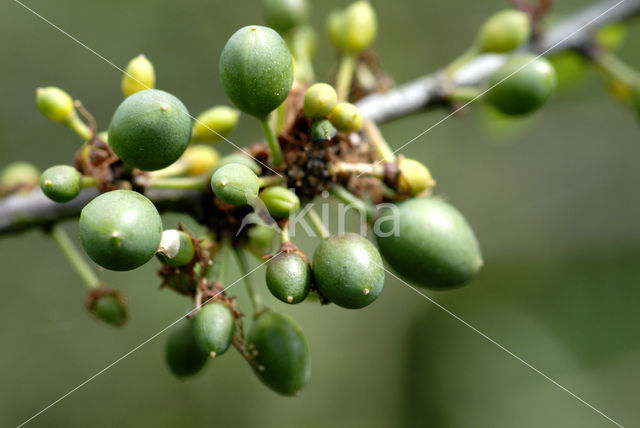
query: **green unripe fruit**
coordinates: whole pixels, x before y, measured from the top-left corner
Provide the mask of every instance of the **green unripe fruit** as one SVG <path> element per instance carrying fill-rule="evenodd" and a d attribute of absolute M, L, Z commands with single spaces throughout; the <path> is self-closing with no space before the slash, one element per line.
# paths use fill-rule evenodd
<path fill-rule="evenodd" d="M 283 395 L 296 395 L 309 382 L 311 372 L 309 348 L 305 337 L 300 327 L 293 319 L 286 315 L 268 310 L 259 314 L 253 322 L 247 337 L 249 346 L 256 351 L 254 372 L 267 387 Z"/>
<path fill-rule="evenodd" d="M 190 236 L 186 232 L 178 230 L 172 229 L 163 231 L 157 254 L 156 255 L 159 260 L 164 264 L 171 267 L 178 267 L 186 265 L 192 261 L 195 253 L 195 248 Z"/>
<path fill-rule="evenodd" d="M 531 31 L 531 25 L 529 17 L 526 13 L 519 10 L 509 9 L 494 13 L 483 25 L 479 33 L 477 42 L 480 52 L 507 53 L 512 51 L 524 43 L 529 39 Z"/>
<path fill-rule="evenodd" d="M 353 53 L 358 53 L 368 48 L 373 42 L 377 33 L 377 18 L 374 10 L 369 1 L 356 1 L 348 6 L 343 12 L 342 23 L 343 27 L 342 38 L 342 45 L 344 50 Z"/>
<path fill-rule="evenodd" d="M 270 215 L 276 218 L 286 218 L 297 212 L 300 207 L 300 201 L 297 195 L 287 188 L 280 186 L 271 186 L 260 193 L 260 198 L 265 205 Z"/>
<path fill-rule="evenodd" d="M 244 165 L 236 163 L 231 163 L 218 168 L 213 175 L 211 181 L 211 186 L 213 191 L 216 196 L 225 202 L 232 205 L 244 205 L 251 204 L 257 196 L 259 191 L 259 181 L 257 176 L 251 169 Z"/>
<path fill-rule="evenodd" d="M 242 111 L 258 118 L 264 118 L 285 100 L 291 88 L 293 81 L 293 70 L 292 57 L 286 44 L 277 32 L 267 27 L 257 26 L 245 26 L 232 35 L 223 49 L 220 59 L 219 68 L 222 85 L 225 92 L 234 105 Z"/>
<path fill-rule="evenodd" d="M 188 145 L 191 135 L 191 120 L 187 109 L 179 99 L 164 91 L 153 89 L 149 89 L 135 93 L 124 100 L 117 109 L 113 117 L 108 131 L 109 139 L 109 144 L 115 153 L 129 166 L 148 171 L 161 169 L 175 162 L 184 152 Z"/>
<path fill-rule="evenodd" d="M 240 113 L 236 110 L 227 106 L 215 106 L 198 115 L 193 125 L 192 140 L 200 142 L 213 143 L 219 142 L 236 128 Z"/>
<path fill-rule="evenodd" d="M 342 10 L 335 10 L 330 12 L 327 18 L 326 24 L 327 30 L 331 44 L 338 50 L 343 50 L 343 19 L 344 15 Z"/>
<path fill-rule="evenodd" d="M 275 236 L 277 232 L 271 227 L 267 226 L 263 224 L 254 224 L 248 231 L 248 235 L 249 241 L 257 246 L 261 249 L 266 250 L 270 250 Z"/>
<path fill-rule="evenodd" d="M 311 274 L 311 270 L 308 264 L 300 254 L 293 252 L 284 252 L 278 254 L 269 260 L 266 273 L 266 283 L 271 293 L 278 299 L 286 303 L 295 304 L 303 301 L 307 296 L 310 290 Z"/>
<path fill-rule="evenodd" d="M 134 269 L 144 264 L 152 258 L 156 252 L 162 236 L 162 224 L 160 216 L 152 202 L 141 194 L 127 190 L 116 190 L 101 194 L 84 207 L 81 213 L 79 223 L 79 232 L 82 245 L 85 251 L 94 262 L 107 269 L 118 271 L 124 271 Z"/>
<path fill-rule="evenodd" d="M 543 105 L 554 91 L 556 86 L 556 76 L 554 68 L 546 59 L 529 54 L 511 56 L 489 79 L 489 84 L 492 88 L 486 95 L 486 101 L 503 113 L 509 115 L 523 115 L 534 111 Z"/>
<path fill-rule="evenodd" d="M 53 121 L 61 123 L 66 123 L 75 112 L 73 100 L 67 92 L 57 87 L 49 86 L 51 87 L 39 88 L 36 91 L 36 99 L 37 107 L 44 116 Z"/>
<path fill-rule="evenodd" d="M 40 185 L 43 192 L 49 199 L 61 203 L 71 201 L 79 194 L 82 187 L 82 180 L 81 175 L 78 170 L 70 166 L 64 165 L 57 165 L 49 168 L 43 172 L 40 178 Z"/>
<path fill-rule="evenodd" d="M 186 174 L 188 175 L 195 176 L 207 173 L 211 171 L 215 165 L 217 165 L 220 159 L 219 153 L 212 147 L 200 144 L 189 146 L 185 151 L 179 162 L 183 162 L 186 167 Z"/>
<path fill-rule="evenodd" d="M 307 0 L 263 0 L 263 8 L 267 25 L 282 34 L 287 32 L 292 29 L 305 23 L 309 20 L 309 5 Z"/>
<path fill-rule="evenodd" d="M 299 55 L 306 56 L 311 59 L 315 56 L 317 48 L 317 34 L 314 28 L 310 25 L 303 25 L 292 31 L 291 40 L 288 44 L 290 46 L 290 50 L 294 56 Z"/>
<path fill-rule="evenodd" d="M 332 302 L 344 308 L 355 309 L 364 307 L 372 303 L 379 295 L 383 289 L 385 273 L 381 257 L 374 245 L 365 238 L 351 232 L 332 236 L 326 240 L 317 248 L 313 257 L 312 269 L 315 280 L 320 292 Z"/>
<path fill-rule="evenodd" d="M 328 116 L 329 121 L 332 123 L 339 132 L 350 133 L 358 131 L 363 126 L 363 118 L 361 112 L 355 105 L 347 102 L 342 102 L 337 104 Z"/>
<path fill-rule="evenodd" d="M 390 207 L 383 210 L 379 222 L 379 230 L 375 230 L 378 246 L 385 259 L 401 276 L 417 284 L 436 289 L 444 289 L 464 284 L 472 279 L 482 266 L 482 258 L 476 238 L 471 228 L 460 212 L 446 202 L 432 198 L 419 198 L 405 201 L 397 205 L 397 215 Z M 387 215 L 391 220 L 381 220 Z"/>
<path fill-rule="evenodd" d="M 202 307 L 194 319 L 194 332 L 195 340 L 200 350 L 207 355 L 213 357 L 221 355 L 227 350 L 232 342 L 235 330 L 235 321 L 232 313 L 229 307 L 223 301 L 212 301 Z"/>
<path fill-rule="evenodd" d="M 262 168 L 257 162 L 246 154 L 242 153 L 233 153 L 222 157 L 216 165 L 216 169 L 229 164 L 241 164 L 247 167 L 251 170 L 258 176 L 261 172 Z"/>
<path fill-rule="evenodd" d="M 28 190 L 37 186 L 40 180 L 40 171 L 32 164 L 25 162 L 16 162 L 6 166 L 0 173 L 0 197 L 17 189 L 21 189 Z"/>
<path fill-rule="evenodd" d="M 306 115 L 311 118 L 321 118 L 327 116 L 333 110 L 337 103 L 337 96 L 336 92 L 332 86 L 325 83 L 316 83 L 308 88 L 304 96 L 304 101 L 303 108 Z"/>
<path fill-rule="evenodd" d="M 209 359 L 207 354 L 203 353 L 197 345 L 195 339 L 193 328 L 194 320 L 185 318 L 172 328 L 167 341 L 165 351 L 165 358 L 168 365 L 173 374 L 178 377 L 186 377 L 198 373 Z"/>
<path fill-rule="evenodd" d="M 151 62 L 142 54 L 140 54 L 128 63 L 125 69 L 121 84 L 122 91 L 125 97 L 127 97 L 135 93 L 143 90 L 155 88 L 156 77 L 154 68 Z"/>
<path fill-rule="evenodd" d="M 327 141 L 331 140 L 337 134 L 337 130 L 329 120 L 325 119 L 319 119 L 313 121 L 311 127 L 311 137 L 312 141 L 316 142 Z"/>
<path fill-rule="evenodd" d="M 103 321 L 114 326 L 120 326 L 124 325 L 127 319 L 127 312 L 121 301 L 113 294 L 105 294 L 97 299 L 93 304 L 92 310 L 95 315 Z"/>
<path fill-rule="evenodd" d="M 400 158 L 398 162 L 399 175 L 398 176 L 398 190 L 403 193 L 410 195 L 416 195 L 432 188 L 435 184 L 435 183 L 429 170 L 421 163 L 413 159 L 407 158 Z"/>

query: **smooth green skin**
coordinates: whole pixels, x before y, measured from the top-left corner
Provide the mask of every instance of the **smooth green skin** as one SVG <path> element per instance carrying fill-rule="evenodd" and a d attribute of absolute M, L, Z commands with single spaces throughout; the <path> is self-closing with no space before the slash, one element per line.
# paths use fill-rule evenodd
<path fill-rule="evenodd" d="M 270 215 L 276 218 L 286 218 L 296 213 L 300 207 L 300 200 L 297 195 L 290 190 L 282 186 L 272 186 L 267 188 L 260 193 L 260 198 L 265 205 Z"/>
<path fill-rule="evenodd" d="M 187 108 L 178 98 L 164 91 L 153 89 L 149 89 L 134 93 L 123 101 L 116 110 L 112 119 L 108 132 L 109 144 L 114 151 L 128 166 L 150 171 L 161 169 L 168 166 L 177 160 L 185 151 L 191 137 L 191 121 Z"/>
<path fill-rule="evenodd" d="M 256 366 L 254 370 L 259 379 L 269 388 L 283 395 L 296 395 L 308 382 L 311 374 L 310 361 L 310 353 L 306 339 L 300 327 L 295 320 L 286 315 L 268 310 L 259 314 L 252 324 L 247 337 L 249 346 L 253 346 L 258 353 L 255 358 Z"/>
<path fill-rule="evenodd" d="M 350 4 L 343 12 L 342 23 L 343 27 L 341 40 L 343 49 L 352 53 L 358 53 L 368 48 L 373 42 L 377 34 L 377 17 L 374 9 L 368 1 L 361 0 Z"/>
<path fill-rule="evenodd" d="M 394 236 L 393 231 L 392 211 L 389 207 L 381 212 L 381 219 L 378 224 L 381 234 L 391 236 L 382 237 L 376 229 L 376 239 L 381 252 L 386 260 L 401 276 L 418 285 L 434 289 L 446 289 L 465 284 L 477 274 L 483 263 L 479 246 L 473 231 L 461 213 L 451 205 L 441 200 L 433 198 L 417 198 L 398 203 L 398 236 Z M 381 220 L 388 215 L 389 220 Z"/>
<path fill-rule="evenodd" d="M 487 92 L 485 99 L 488 103 L 504 114 L 515 116 L 531 113 L 543 105 L 555 90 L 557 82 L 556 74 L 552 65 L 543 57 L 538 58 L 530 54 L 518 54 L 510 57 L 505 64 L 494 73 L 489 80 L 489 86 L 493 88 Z"/>
<path fill-rule="evenodd" d="M 363 126 L 363 118 L 359 109 L 353 104 L 347 102 L 343 102 L 336 105 L 328 117 L 329 120 L 338 131 L 345 133 L 350 133 L 358 131 Z"/>
<path fill-rule="evenodd" d="M 362 236 L 352 233 L 345 233 L 332 236 L 324 241 L 316 250 L 313 258 L 312 267 L 313 275 L 320 292 L 332 302 L 342 307 L 350 309 L 357 309 L 362 308 L 370 304 L 379 296 L 383 289 L 385 273 L 381 257 L 374 245 Z"/>
<path fill-rule="evenodd" d="M 126 321 L 126 311 L 118 300 L 116 296 L 109 294 L 102 296 L 95 301 L 93 308 L 94 313 L 102 320 L 107 323 L 116 326 L 122 326 Z"/>
<path fill-rule="evenodd" d="M 248 234 L 249 239 L 251 243 L 256 245 L 260 248 L 266 250 L 271 248 L 276 232 L 274 228 L 261 224 L 255 224 L 249 229 Z"/>
<path fill-rule="evenodd" d="M 162 224 L 160 216 L 152 202 L 141 194 L 127 190 L 116 190 L 99 195 L 83 208 L 80 216 L 79 225 L 80 240 L 85 251 L 94 262 L 107 269 L 118 271 L 124 271 L 134 269 L 144 264 L 152 258 L 156 252 L 162 236 Z"/>
<path fill-rule="evenodd" d="M 293 81 L 293 67 L 291 54 L 284 40 L 272 29 L 256 25 L 243 27 L 231 36 L 224 48 L 220 57 L 219 70 L 223 89 L 233 104 L 243 112 L 261 119 L 265 117 L 285 100 L 291 88 Z"/>
<path fill-rule="evenodd" d="M 531 28 L 529 16 L 523 11 L 512 9 L 508 9 L 496 13 L 487 20 L 480 30 L 478 37 L 478 44 L 480 52 L 507 53 L 512 51 L 524 43 L 529 39 Z"/>
<path fill-rule="evenodd" d="M 311 274 L 311 270 L 307 262 L 298 253 L 281 253 L 269 260 L 266 272 L 266 283 L 271 293 L 278 299 L 286 303 L 294 304 L 304 301 L 310 291 Z M 288 300 L 291 296 L 291 301 Z"/>
<path fill-rule="evenodd" d="M 214 357 L 221 355 L 228 349 L 232 342 L 235 330 L 235 321 L 232 313 L 228 306 L 222 301 L 212 301 L 202 307 L 194 319 L 194 334 L 195 340 L 200 350 L 208 355 L 215 353 Z"/>
<path fill-rule="evenodd" d="M 65 123 L 74 112 L 74 107 L 73 100 L 67 92 L 59 88 L 51 86 L 52 87 L 38 88 L 36 92 L 36 104 L 41 113 L 50 120 L 61 123 Z"/>
<path fill-rule="evenodd" d="M 180 238 L 180 246 L 177 254 L 173 258 L 169 258 L 166 254 L 158 252 L 156 256 L 161 263 L 171 267 L 178 267 L 183 266 L 191 262 L 194 256 L 195 250 L 193 243 L 189 235 L 183 231 L 178 231 Z"/>
<path fill-rule="evenodd" d="M 224 166 L 230 164 L 234 164 L 238 163 L 246 166 L 250 169 L 258 176 L 261 172 L 261 167 L 255 160 L 244 154 L 240 153 L 232 153 L 221 158 L 215 165 L 215 169 L 219 169 Z"/>
<path fill-rule="evenodd" d="M 244 165 L 235 163 L 231 163 L 223 166 L 215 171 L 211 180 L 211 186 L 213 191 L 216 196 L 225 202 L 232 205 L 246 205 L 252 203 L 258 195 L 259 189 L 259 181 L 257 176 L 251 169 Z"/>
<path fill-rule="evenodd" d="M 39 183 L 40 177 L 40 171 L 32 164 L 25 162 L 15 162 L 5 167 L 0 173 L 0 194 L 3 194 L 3 189 L 9 189 L 13 187 L 22 185 L 27 186 L 35 186 Z"/>
<path fill-rule="evenodd" d="M 230 107 L 222 105 L 213 107 L 205 111 L 198 116 L 193 126 L 192 139 L 194 141 L 213 143 L 218 142 L 231 133 L 236 128 L 239 118 L 240 112 Z"/>
<path fill-rule="evenodd" d="M 267 25 L 271 27 L 282 34 L 287 32 L 292 29 L 305 23 L 309 20 L 309 5 L 307 0 L 263 0 L 263 9 Z"/>
<path fill-rule="evenodd" d="M 331 140 L 337 134 L 337 130 L 329 120 L 325 119 L 320 119 L 312 121 L 311 130 L 311 137 L 312 141 L 316 142 L 327 141 Z"/>
<path fill-rule="evenodd" d="M 172 328 L 165 347 L 165 358 L 169 368 L 176 377 L 186 377 L 191 376 L 199 372 L 210 358 L 207 354 L 202 352 L 196 343 L 193 328 L 194 320 L 185 318 Z"/>
<path fill-rule="evenodd" d="M 307 117 L 314 118 L 321 118 L 327 116 L 333 110 L 337 103 L 337 94 L 335 90 L 332 86 L 325 83 L 316 83 L 307 89 L 304 96 L 303 107 L 304 112 Z"/>
<path fill-rule="evenodd" d="M 40 185 L 43 192 L 48 198 L 56 202 L 62 203 L 67 202 L 73 199 L 79 194 L 82 187 L 82 183 L 81 174 L 73 167 L 65 165 L 57 165 L 49 168 L 43 172 L 40 178 Z"/>

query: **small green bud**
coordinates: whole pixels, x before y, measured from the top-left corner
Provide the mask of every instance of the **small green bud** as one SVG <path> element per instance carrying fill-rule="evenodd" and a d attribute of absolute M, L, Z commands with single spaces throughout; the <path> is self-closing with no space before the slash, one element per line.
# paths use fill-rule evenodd
<path fill-rule="evenodd" d="M 97 317 L 108 324 L 119 327 L 125 324 L 128 318 L 126 305 L 123 299 L 119 297 L 117 293 L 108 293 L 110 294 L 105 294 L 94 300 L 90 311 Z"/>
<path fill-rule="evenodd" d="M 331 140 L 337 134 L 337 130 L 329 120 L 325 119 L 320 119 L 312 121 L 311 130 L 311 137 L 312 141 L 316 142 L 327 141 Z"/>
<path fill-rule="evenodd" d="M 213 357 L 221 355 L 228 349 L 233 339 L 235 328 L 235 321 L 231 310 L 224 301 L 214 300 L 201 308 L 194 320 L 194 335 L 196 343 L 202 352 Z"/>
<path fill-rule="evenodd" d="M 40 180 L 40 171 L 32 164 L 25 162 L 16 162 L 6 166 L 0 173 L 0 196 L 3 196 L 17 190 L 29 190 L 37 186 Z"/>
<path fill-rule="evenodd" d="M 358 53 L 368 48 L 373 42 L 377 33 L 377 18 L 375 12 L 369 1 L 357 1 L 351 4 L 345 9 L 343 17 L 343 31 L 342 40 L 345 50 L 352 53 Z"/>
<path fill-rule="evenodd" d="M 51 87 L 39 88 L 36 91 L 36 102 L 39 110 L 44 116 L 53 121 L 61 123 L 66 123 L 75 112 L 74 104 L 73 100 L 69 94 L 63 90 L 57 87 L 49 86 Z"/>
<path fill-rule="evenodd" d="M 327 116 L 337 104 L 337 96 L 336 92 L 332 86 L 325 83 L 316 83 L 308 88 L 304 96 L 304 101 L 303 108 L 306 115 L 311 118 L 321 118 Z"/>
<path fill-rule="evenodd" d="M 127 97 L 137 92 L 147 89 L 154 89 L 156 78 L 153 65 L 142 53 L 129 62 L 125 69 L 125 73 L 122 79 L 121 85 L 124 96 Z"/>
<path fill-rule="evenodd" d="M 78 170 L 70 166 L 64 165 L 57 165 L 49 168 L 43 172 L 40 178 L 40 185 L 43 192 L 50 200 L 61 203 L 73 200 L 79 193 L 82 187 L 82 177 Z"/>
<path fill-rule="evenodd" d="M 287 32 L 292 29 L 305 23 L 309 20 L 309 5 L 307 0 L 263 0 L 263 8 L 267 25 L 282 34 Z"/>
<path fill-rule="evenodd" d="M 220 156 L 217 150 L 212 147 L 206 145 L 197 145 L 189 146 L 181 157 L 180 161 L 185 163 L 186 167 L 186 175 L 195 176 L 210 172 L 213 168 L 220 160 Z"/>
<path fill-rule="evenodd" d="M 227 106 L 215 106 L 198 115 L 193 125 L 192 140 L 200 142 L 215 143 L 220 141 L 235 129 L 240 115 L 239 111 Z"/>
<path fill-rule="evenodd" d="M 225 202 L 232 205 L 244 205 L 251 204 L 257 196 L 259 191 L 259 181 L 257 175 L 250 169 L 244 165 L 236 163 L 232 163 L 223 166 L 215 171 L 211 180 L 211 186 L 213 191 L 216 196 Z"/>
<path fill-rule="evenodd" d="M 262 169 L 260 165 L 253 159 L 246 154 L 242 152 L 238 153 L 233 153 L 222 157 L 216 165 L 216 169 L 218 169 L 225 165 L 233 163 L 237 163 L 246 166 L 253 171 L 256 175 L 260 174 Z"/>
<path fill-rule="evenodd" d="M 297 195 L 287 188 L 280 186 L 272 186 L 261 192 L 260 197 L 267 209 L 270 215 L 276 218 L 287 218 L 299 210 L 300 206 L 300 201 Z"/>
<path fill-rule="evenodd" d="M 343 102 L 336 105 L 327 118 L 335 127 L 339 132 L 350 133 L 358 131 L 363 126 L 363 118 L 361 112 L 354 104 Z"/>
<path fill-rule="evenodd" d="M 512 51 L 527 41 L 530 37 L 531 27 L 530 19 L 526 13 L 515 9 L 507 9 L 496 13 L 489 18 L 483 25 L 479 33 L 477 42 L 480 52 L 505 53 Z"/>
<path fill-rule="evenodd" d="M 398 190 L 403 193 L 411 195 L 417 195 L 435 186 L 435 183 L 429 170 L 421 163 L 413 159 L 401 157 L 398 162 L 399 173 L 398 180 Z"/>
<path fill-rule="evenodd" d="M 193 259 L 195 252 L 194 244 L 191 238 L 186 232 L 173 229 L 163 231 L 157 254 L 156 255 L 159 260 L 164 264 L 171 267 L 179 267 L 190 263 Z"/>
<path fill-rule="evenodd" d="M 276 232 L 273 228 L 263 224 L 254 224 L 248 231 L 248 235 L 249 241 L 257 246 L 261 249 L 265 250 L 270 250 L 275 236 Z"/>

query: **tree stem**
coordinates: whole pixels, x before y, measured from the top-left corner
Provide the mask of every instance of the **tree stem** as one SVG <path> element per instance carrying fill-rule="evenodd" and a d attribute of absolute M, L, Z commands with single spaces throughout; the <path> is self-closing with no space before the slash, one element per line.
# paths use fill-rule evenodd
<path fill-rule="evenodd" d="M 261 188 L 282 184 L 284 180 L 284 177 L 276 175 L 268 175 L 270 176 L 265 176 L 259 177 L 259 187 Z"/>
<path fill-rule="evenodd" d="M 357 59 L 355 54 L 343 54 L 341 57 L 339 67 L 336 78 L 336 88 L 337 96 L 339 101 L 348 101 L 349 94 Z"/>
<path fill-rule="evenodd" d="M 90 141 L 93 136 L 91 129 L 82 121 L 78 115 L 74 112 L 69 118 L 66 123 L 68 127 L 78 134 L 84 141 Z"/>
<path fill-rule="evenodd" d="M 55 224 L 49 232 L 50 235 L 57 244 L 69 262 L 86 284 L 88 288 L 95 290 L 100 287 L 101 283 L 99 279 L 91 267 L 84 258 L 60 224 Z"/>
<path fill-rule="evenodd" d="M 269 123 L 268 117 L 259 119 L 268 142 L 271 153 L 272 162 L 272 166 L 276 167 L 280 166 L 283 162 L 283 158 L 281 148 L 278 140 L 273 129 Z"/>
<path fill-rule="evenodd" d="M 364 124 L 364 130 L 367 135 L 369 142 L 373 147 L 377 154 L 380 159 L 385 162 L 391 162 L 395 161 L 396 156 L 395 155 L 382 135 L 374 121 L 370 120 L 366 120 Z"/>
<path fill-rule="evenodd" d="M 148 181 L 148 188 L 161 189 L 186 190 L 193 190 L 202 191 L 207 190 L 208 180 L 201 177 L 162 177 L 158 178 L 154 177 Z"/>
<path fill-rule="evenodd" d="M 339 161 L 332 164 L 330 168 L 331 173 L 334 174 L 344 173 L 351 174 L 364 174 L 372 176 L 381 179 L 384 177 L 384 165 L 381 163 L 376 163 L 372 164 L 368 163 L 351 163 Z"/>
<path fill-rule="evenodd" d="M 357 210 L 366 215 L 368 221 L 371 221 L 377 217 L 376 209 L 371 204 L 367 204 L 366 202 L 359 198 L 344 187 L 336 183 L 334 183 L 329 189 L 330 194 L 343 202 L 356 208 Z"/>

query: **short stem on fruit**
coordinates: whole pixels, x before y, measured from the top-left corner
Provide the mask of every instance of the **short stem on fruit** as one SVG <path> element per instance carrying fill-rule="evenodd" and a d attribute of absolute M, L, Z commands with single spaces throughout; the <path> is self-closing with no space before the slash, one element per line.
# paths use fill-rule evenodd
<path fill-rule="evenodd" d="M 285 117 L 286 119 L 287 105 L 287 100 L 284 100 L 278 107 L 275 112 L 274 121 L 273 119 L 274 124 L 274 128 L 278 133 L 281 132 L 284 127 Z"/>
<path fill-rule="evenodd" d="M 72 266 L 74 267 L 76 271 L 86 284 L 88 288 L 95 290 L 101 286 L 101 282 L 91 267 L 83 257 L 66 232 L 59 224 L 55 224 L 50 230 L 49 233 Z"/>
<path fill-rule="evenodd" d="M 475 43 L 471 46 L 445 68 L 444 73 L 447 78 L 452 78 L 454 74 L 468 63 L 477 56 L 478 56 L 479 52 L 478 48 Z"/>
<path fill-rule="evenodd" d="M 83 188 L 89 187 L 93 187 L 97 185 L 97 179 L 96 177 L 88 176 L 82 176 L 81 179 L 81 184 Z"/>
<path fill-rule="evenodd" d="M 282 184 L 284 180 L 284 177 L 276 175 L 268 175 L 270 176 L 265 176 L 259 177 L 259 187 L 262 188 Z"/>
<path fill-rule="evenodd" d="M 369 142 L 376 152 L 381 161 L 388 162 L 393 162 L 396 158 L 394 153 L 391 149 L 379 130 L 378 126 L 374 122 L 370 120 L 366 120 L 364 124 L 364 132 L 366 133 Z"/>
<path fill-rule="evenodd" d="M 152 171 L 148 173 L 150 177 L 155 178 L 159 178 L 174 177 L 182 175 L 186 173 L 188 169 L 187 163 L 179 160 L 169 166 L 160 170 Z"/>
<path fill-rule="evenodd" d="M 366 202 L 359 198 L 344 187 L 338 184 L 333 183 L 329 189 L 330 194 L 350 206 L 352 206 L 365 215 L 368 221 L 370 222 L 376 218 L 376 209 L 371 204 L 367 204 Z"/>
<path fill-rule="evenodd" d="M 261 299 L 259 294 L 256 291 L 250 279 L 250 273 L 246 256 L 243 249 L 237 248 L 235 250 L 236 257 L 246 286 L 247 292 L 251 301 L 253 308 L 254 313 L 258 312 L 262 307 Z"/>
<path fill-rule="evenodd" d="M 481 89 L 476 87 L 455 87 L 450 90 L 446 95 L 446 97 L 450 103 L 467 103 L 472 101 L 479 97 L 482 93 Z"/>
<path fill-rule="evenodd" d="M 206 190 L 208 184 L 208 180 L 201 177 L 174 177 L 160 178 L 152 177 L 147 183 L 148 188 L 161 189 L 188 190 L 193 190 L 202 191 Z"/>
<path fill-rule="evenodd" d="M 289 231 L 289 222 L 287 221 L 283 226 L 281 229 L 281 244 L 284 244 L 291 241 Z"/>
<path fill-rule="evenodd" d="M 330 233 L 319 216 L 312 208 L 307 211 L 307 215 L 313 227 L 316 231 L 323 239 L 327 239 L 330 237 Z"/>
<path fill-rule="evenodd" d="M 308 54 L 307 42 L 302 34 L 298 31 L 294 31 L 288 41 L 291 48 L 292 54 L 295 60 L 296 70 L 295 78 L 302 82 L 313 82 L 315 79 L 315 75 L 312 62 L 310 57 Z"/>
<path fill-rule="evenodd" d="M 336 92 L 339 101 L 348 101 L 352 79 L 354 74 L 357 58 L 355 54 L 346 53 L 341 56 L 339 67 L 336 78 Z"/>
<path fill-rule="evenodd" d="M 614 54 L 608 51 L 604 51 L 593 56 L 592 60 L 595 66 L 608 78 L 613 81 L 621 84 L 626 87 L 631 89 L 640 87 L 640 73 L 624 62 Z"/>
<path fill-rule="evenodd" d="M 71 115 L 67 120 L 66 125 L 75 132 L 85 141 L 89 141 L 93 138 L 93 133 L 89 127 L 82 121 L 75 111 Z"/>
<path fill-rule="evenodd" d="M 273 129 L 269 123 L 268 117 L 259 119 L 268 142 L 271 153 L 272 165 L 274 167 L 280 166 L 283 162 L 282 151 L 278 140 Z"/>
<path fill-rule="evenodd" d="M 353 174 L 364 174 L 372 176 L 381 179 L 384 177 L 384 165 L 381 163 L 351 163 L 340 161 L 330 164 L 330 171 L 333 175 L 342 173 Z"/>

